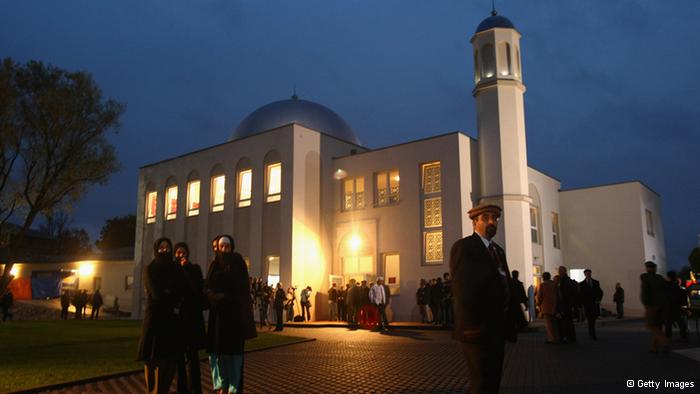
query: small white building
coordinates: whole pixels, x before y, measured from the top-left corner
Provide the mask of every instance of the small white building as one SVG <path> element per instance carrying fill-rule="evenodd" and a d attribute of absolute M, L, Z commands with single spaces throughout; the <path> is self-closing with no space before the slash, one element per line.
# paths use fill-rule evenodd
<path fill-rule="evenodd" d="M 163 236 L 190 244 L 192 260 L 201 265 L 205 273 L 212 256 L 211 239 L 226 232 L 235 238 L 235 248 L 249 263 L 251 276 L 267 277 L 271 283 L 312 287 L 315 295 L 312 311 L 316 319 L 327 318 L 326 296 L 330 283 L 344 284 L 351 278 L 374 280 L 376 276 L 384 276 L 393 293 L 391 309 L 394 320 L 408 321 L 420 319 L 414 296 L 421 279 L 435 278 L 449 271 L 449 252 L 453 242 L 472 233 L 472 224 L 465 212 L 477 203 L 496 203 L 504 208 L 496 241 L 505 247 L 510 268 L 519 270 L 526 286 L 538 283 L 543 272 L 555 274 L 558 266 L 592 269 L 606 293 L 604 306 L 609 306 L 615 281 L 628 290 L 628 309 L 642 310 L 635 292 L 644 260 L 654 260 L 665 270 L 665 258 L 659 196 L 638 182 L 612 186 L 560 192 L 560 181 L 527 165 L 522 73 L 520 59 L 520 34 L 509 20 L 495 14 L 482 21 L 472 38 L 478 139 L 456 132 L 373 150 L 363 147 L 350 126 L 335 112 L 319 104 L 294 97 L 263 106 L 244 119 L 226 143 L 142 167 L 139 174 L 137 220 L 134 317 L 143 309 L 144 299 L 141 271 L 152 260 L 154 240 Z"/>

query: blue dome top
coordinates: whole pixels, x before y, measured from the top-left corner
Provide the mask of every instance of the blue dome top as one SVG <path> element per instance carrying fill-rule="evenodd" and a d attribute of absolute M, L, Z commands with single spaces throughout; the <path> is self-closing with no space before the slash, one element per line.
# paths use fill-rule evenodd
<path fill-rule="evenodd" d="M 292 99 L 277 101 L 261 107 L 249 114 L 238 126 L 232 135 L 231 140 L 242 138 L 292 123 L 298 123 L 302 125 L 345 141 L 359 145 L 359 140 L 352 129 L 345 120 L 329 108 L 314 102 L 299 99 L 294 95 Z"/>
<path fill-rule="evenodd" d="M 514 25 L 508 18 L 498 15 L 494 13 L 489 17 L 483 20 L 478 26 L 475 33 L 477 33 L 488 30 L 494 28 L 508 28 L 515 29 Z"/>

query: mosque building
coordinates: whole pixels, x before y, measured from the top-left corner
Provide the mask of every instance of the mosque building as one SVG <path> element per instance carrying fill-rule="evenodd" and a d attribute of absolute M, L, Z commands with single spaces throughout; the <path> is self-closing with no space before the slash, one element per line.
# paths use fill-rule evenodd
<path fill-rule="evenodd" d="M 602 306 L 612 311 L 613 286 L 619 281 L 627 293 L 626 314 L 642 314 L 639 299 L 639 277 L 645 260 L 654 260 L 664 272 L 666 263 L 660 196 L 640 181 L 562 191 L 559 179 L 528 166 L 525 124 L 523 74 L 521 64 L 520 33 L 509 19 L 494 13 L 479 24 L 472 38 L 478 139 L 454 132 L 376 149 L 364 148 L 349 123 L 328 107 L 296 97 L 268 104 L 252 112 L 238 125 L 228 142 L 142 167 L 139 172 L 133 306 L 133 317 L 139 317 L 145 302 L 141 271 L 153 258 L 153 243 L 159 236 L 189 243 L 192 259 L 206 272 L 212 258 L 211 239 L 223 233 L 234 236 L 236 251 L 246 258 L 251 276 L 267 278 L 270 284 L 313 288 L 313 319 L 328 319 L 327 292 L 333 282 L 342 287 L 352 278 L 371 281 L 382 275 L 392 292 L 390 312 L 394 321 L 420 321 L 415 295 L 421 280 L 439 277 L 449 270 L 449 253 L 453 242 L 474 232 L 467 211 L 478 203 L 494 203 L 504 208 L 495 240 L 505 248 L 510 269 L 519 271 L 526 288 L 539 283 L 543 271 L 555 275 L 560 264 L 570 268 L 572 277 L 581 281 L 583 268 L 591 268 L 606 294 Z"/>

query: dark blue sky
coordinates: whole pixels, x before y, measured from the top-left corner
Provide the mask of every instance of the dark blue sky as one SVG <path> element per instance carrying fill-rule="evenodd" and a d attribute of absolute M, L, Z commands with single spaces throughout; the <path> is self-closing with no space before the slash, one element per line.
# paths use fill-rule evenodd
<path fill-rule="evenodd" d="M 106 186 L 96 188 L 75 208 L 74 223 L 96 234 L 106 218 L 135 212 L 138 166 L 226 141 L 240 120 L 261 105 L 290 96 L 295 82 L 300 97 L 327 105 L 346 119 L 366 146 L 374 148 L 457 130 L 476 136 L 470 39 L 478 23 L 490 13 L 489 0 L 415 1 L 411 0 L 223 1 L 3 1 L 0 17 L 0 56 L 23 62 L 34 58 L 71 70 L 91 71 L 106 96 L 128 103 L 121 130 L 113 139 L 124 167 Z M 697 99 L 700 95 L 700 2 L 696 0 L 657 1 L 605 0 L 498 0 L 499 13 L 510 18 L 523 35 L 521 43 L 524 81 L 528 89 L 525 98 L 529 164 L 559 179 L 564 189 L 640 179 L 662 195 L 668 261 L 672 267 L 684 263 L 700 232 L 700 123 Z"/>

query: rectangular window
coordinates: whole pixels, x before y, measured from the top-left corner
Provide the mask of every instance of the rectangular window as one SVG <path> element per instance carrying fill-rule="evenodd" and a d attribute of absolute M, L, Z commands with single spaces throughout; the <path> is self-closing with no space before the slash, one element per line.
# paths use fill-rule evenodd
<path fill-rule="evenodd" d="M 422 165 L 423 173 L 423 190 L 425 194 L 437 193 L 441 192 L 440 162 L 435 162 Z"/>
<path fill-rule="evenodd" d="M 146 217 L 147 223 L 153 223 L 156 221 L 157 199 L 157 191 L 147 193 L 146 210 Z"/>
<path fill-rule="evenodd" d="M 267 257 L 268 265 L 268 272 L 267 283 L 272 286 L 276 286 L 276 284 L 280 282 L 280 259 L 278 255 L 271 255 Z"/>
<path fill-rule="evenodd" d="M 131 290 L 133 287 L 134 279 L 133 275 L 128 275 L 126 276 L 125 277 L 124 290 Z"/>
<path fill-rule="evenodd" d="M 398 169 L 390 171 L 380 172 L 376 174 L 376 193 L 375 197 L 376 205 L 381 206 L 398 203 L 400 196 L 400 178 Z"/>
<path fill-rule="evenodd" d="M 530 210 L 531 235 L 532 243 L 539 244 L 539 235 L 537 221 L 537 208 L 532 206 L 531 205 Z"/>
<path fill-rule="evenodd" d="M 166 204 L 165 202 L 166 210 L 166 220 L 172 220 L 176 218 L 177 210 L 177 202 L 178 186 L 173 186 L 168 188 L 167 187 L 166 196 Z"/>
<path fill-rule="evenodd" d="M 560 243 L 559 222 L 559 218 L 558 213 L 552 212 L 552 224 L 553 240 L 553 244 L 554 248 L 559 249 L 560 249 Z"/>
<path fill-rule="evenodd" d="M 238 207 L 246 207 L 251 205 L 252 193 L 252 169 L 247 169 L 239 172 L 238 177 Z"/>
<path fill-rule="evenodd" d="M 368 274 L 374 272 L 373 261 L 372 256 L 368 256 L 351 256 L 343 257 L 342 259 L 344 271 L 345 274 L 363 274 L 367 273 Z"/>
<path fill-rule="evenodd" d="M 352 179 L 346 179 L 343 183 L 343 210 L 359 209 L 364 208 L 364 176 Z"/>
<path fill-rule="evenodd" d="M 267 191 L 266 202 L 275 202 L 281 200 L 281 163 L 275 163 L 267 166 L 266 174 L 267 178 Z"/>
<path fill-rule="evenodd" d="M 653 236 L 655 235 L 654 228 L 654 223 L 652 213 L 650 210 L 645 210 L 646 223 L 647 233 L 648 235 Z"/>
<path fill-rule="evenodd" d="M 443 260 L 442 241 L 442 231 L 441 230 L 437 231 L 428 231 L 424 233 L 424 240 L 425 260 L 426 264 L 441 264 Z"/>
<path fill-rule="evenodd" d="M 199 214 L 200 198 L 200 181 L 198 180 L 196 181 L 192 181 L 188 183 L 187 202 L 187 216 L 194 216 Z"/>
<path fill-rule="evenodd" d="M 225 175 L 221 175 L 212 178 L 211 184 L 212 208 L 212 212 L 224 211 L 225 189 Z"/>
<path fill-rule="evenodd" d="M 434 197 L 432 198 L 426 198 L 424 201 L 424 228 L 438 227 L 442 227 L 441 204 L 441 197 Z"/>

